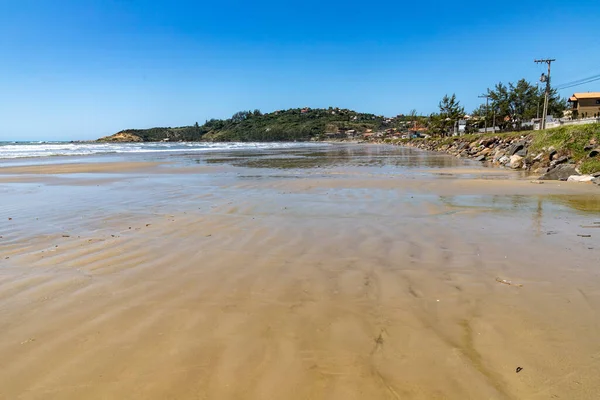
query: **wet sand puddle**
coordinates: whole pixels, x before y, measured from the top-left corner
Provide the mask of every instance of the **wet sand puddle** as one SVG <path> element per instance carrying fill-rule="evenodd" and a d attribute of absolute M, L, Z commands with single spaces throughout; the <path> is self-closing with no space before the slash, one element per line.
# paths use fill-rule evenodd
<path fill-rule="evenodd" d="M 600 385 L 599 303 L 600 232 L 595 193 L 586 186 L 531 185 L 518 179 L 468 179 L 462 174 L 440 178 L 436 171 L 477 168 L 454 158 L 389 147 L 351 146 L 296 151 L 210 154 L 204 158 L 183 154 L 169 157 L 169 165 L 117 172 L 114 179 L 95 184 L 80 184 L 95 179 L 85 174 L 56 181 L 53 175 L 24 183 L 0 182 L 0 247 L 0 360 L 0 398 L 45 399 L 117 398 L 396 399 L 502 399 L 597 399 Z"/>

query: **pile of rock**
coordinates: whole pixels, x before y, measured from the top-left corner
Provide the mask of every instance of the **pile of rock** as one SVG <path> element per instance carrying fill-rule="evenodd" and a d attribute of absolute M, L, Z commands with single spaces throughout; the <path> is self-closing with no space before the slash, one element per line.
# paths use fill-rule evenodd
<path fill-rule="evenodd" d="M 566 150 L 557 151 L 554 147 L 543 148 L 540 152 L 532 153 L 530 149 L 532 135 L 517 137 L 486 137 L 474 141 L 458 138 L 450 142 L 446 139 L 439 139 L 417 140 L 401 144 L 426 150 L 444 152 L 459 157 L 466 157 L 492 165 L 501 166 L 513 169 L 526 170 L 539 175 L 541 180 L 567 180 L 585 182 L 592 182 L 600 184 L 599 180 L 600 174 L 595 175 L 581 175 L 576 164 L 572 161 L 570 153 Z M 600 157 L 600 148 L 595 148 L 597 144 L 593 138 L 586 150 L 590 150 L 589 157 Z"/>

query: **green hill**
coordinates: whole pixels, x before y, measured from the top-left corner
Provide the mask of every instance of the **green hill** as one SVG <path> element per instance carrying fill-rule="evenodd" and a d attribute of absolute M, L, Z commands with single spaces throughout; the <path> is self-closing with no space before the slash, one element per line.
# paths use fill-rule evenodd
<path fill-rule="evenodd" d="M 202 125 L 197 125 L 173 128 L 161 127 L 146 129 L 128 129 L 98 140 L 103 141 L 192 141 L 304 141 L 314 139 L 324 139 L 326 132 L 338 132 L 342 130 L 355 130 L 359 132 L 364 132 L 369 129 L 377 130 L 391 127 L 384 117 L 366 113 L 361 113 L 345 109 L 334 108 L 322 109 L 298 108 L 263 114 L 259 110 L 251 111 L 242 111 L 225 120 L 212 119 L 207 121 Z"/>

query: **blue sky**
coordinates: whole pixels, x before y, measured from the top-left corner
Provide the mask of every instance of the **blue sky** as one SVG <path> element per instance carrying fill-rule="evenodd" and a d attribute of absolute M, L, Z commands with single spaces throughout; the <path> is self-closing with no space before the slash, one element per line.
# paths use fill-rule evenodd
<path fill-rule="evenodd" d="M 425 115 L 433 112 L 444 93 L 455 93 L 468 111 L 480 104 L 477 96 L 499 81 L 507 82 L 525 78 L 535 82 L 544 68 L 533 63 L 534 58 L 556 57 L 552 73 L 554 85 L 600 74 L 600 4 L 599 0 L 559 1 L 414 1 L 261 1 L 57 0 L 0 0 L 0 140 L 92 139 L 127 128 L 188 125 L 211 118 L 226 118 L 238 110 L 259 108 L 264 112 L 300 106 L 320 107 L 337 106 L 390 116 L 416 109 Z M 561 92 L 600 90 L 600 81 Z"/>

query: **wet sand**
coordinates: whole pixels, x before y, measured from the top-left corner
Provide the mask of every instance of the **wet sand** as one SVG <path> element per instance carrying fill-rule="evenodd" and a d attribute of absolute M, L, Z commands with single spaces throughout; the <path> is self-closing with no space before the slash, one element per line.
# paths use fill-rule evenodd
<path fill-rule="evenodd" d="M 559 183 L 534 184 L 510 171 L 484 169 L 449 157 L 405 149 L 368 146 L 338 147 L 326 150 L 220 154 L 77 164 L 40 177 L 36 171 L 1 169 L 0 197 L 0 399 L 366 399 L 597 399 L 600 393 L 600 191 L 591 185 Z M 131 166 L 120 170 L 121 161 Z"/>

